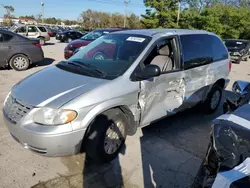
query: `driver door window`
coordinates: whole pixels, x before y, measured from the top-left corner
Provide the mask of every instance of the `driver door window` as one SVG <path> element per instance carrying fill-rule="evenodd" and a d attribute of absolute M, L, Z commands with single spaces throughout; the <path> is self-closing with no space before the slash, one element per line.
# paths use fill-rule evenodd
<path fill-rule="evenodd" d="M 178 70 L 180 66 L 178 52 L 177 43 L 175 38 L 171 39 L 168 39 L 158 42 L 153 49 L 149 54 L 145 61 L 144 60 L 144 65 L 153 64 L 159 66 L 162 72 L 162 73 Z"/>

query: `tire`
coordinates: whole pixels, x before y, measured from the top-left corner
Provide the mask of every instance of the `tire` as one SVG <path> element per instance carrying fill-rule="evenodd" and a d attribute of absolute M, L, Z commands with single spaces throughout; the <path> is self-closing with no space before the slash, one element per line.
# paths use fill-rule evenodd
<path fill-rule="evenodd" d="M 217 84 L 218 85 L 214 85 L 207 96 L 207 98 L 205 102 L 204 102 L 202 106 L 205 113 L 211 114 L 215 112 L 219 106 L 221 101 L 222 95 L 222 88 Z M 214 101 L 214 104 L 212 100 L 216 100 L 216 102 Z M 214 97 L 216 98 L 213 98 Z"/>
<path fill-rule="evenodd" d="M 9 64 L 11 68 L 17 71 L 23 71 L 28 69 L 30 64 L 28 57 L 22 54 L 18 54 L 16 55 L 15 55 L 10 59 Z"/>
<path fill-rule="evenodd" d="M 45 39 L 43 37 L 39 37 L 40 41 L 40 44 L 43 45 L 45 44 Z"/>
<path fill-rule="evenodd" d="M 70 38 L 68 38 L 67 41 L 69 43 L 73 40 Z"/>
<path fill-rule="evenodd" d="M 106 163 L 111 161 L 118 156 L 119 153 L 125 142 L 127 133 L 127 119 L 124 113 L 119 109 L 111 109 L 98 116 L 92 123 L 88 131 L 86 141 L 87 141 L 85 150 L 88 157 L 94 161 L 96 163 Z M 121 133 L 119 139 L 112 139 L 108 138 L 107 133 L 107 132 L 111 132 L 116 129 L 113 128 L 116 128 L 117 132 Z M 124 129 L 121 131 L 114 125 L 120 125 L 123 124 Z M 113 150 L 111 146 L 111 144 L 113 146 Z M 117 143 L 113 142 L 117 141 Z M 115 135 L 118 136 L 118 134 Z"/>

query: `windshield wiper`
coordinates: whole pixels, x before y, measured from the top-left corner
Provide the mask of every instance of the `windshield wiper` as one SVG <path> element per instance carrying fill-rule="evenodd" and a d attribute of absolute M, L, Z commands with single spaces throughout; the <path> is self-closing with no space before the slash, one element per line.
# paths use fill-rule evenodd
<path fill-rule="evenodd" d="M 105 76 L 108 74 L 100 70 L 93 65 L 84 63 L 85 62 L 79 61 L 73 60 L 75 61 L 67 61 L 67 64 L 70 64 L 78 67 L 81 68 L 85 67 L 90 68 L 90 69 L 95 71 L 96 72 L 97 72 L 102 75 Z"/>

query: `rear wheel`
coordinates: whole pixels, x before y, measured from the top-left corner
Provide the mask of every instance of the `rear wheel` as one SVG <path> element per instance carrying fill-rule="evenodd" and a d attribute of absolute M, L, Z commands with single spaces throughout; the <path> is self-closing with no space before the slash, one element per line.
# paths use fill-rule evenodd
<path fill-rule="evenodd" d="M 10 61 L 9 63 L 11 68 L 17 71 L 20 71 L 27 70 L 30 64 L 29 61 L 28 57 L 22 54 L 18 54 L 14 56 L 13 56 Z"/>
<path fill-rule="evenodd" d="M 216 111 L 220 104 L 222 96 L 222 89 L 217 83 L 216 86 L 215 84 L 209 93 L 206 100 L 203 104 L 202 106 L 205 112 L 210 114 Z"/>
<path fill-rule="evenodd" d="M 93 160 L 98 163 L 103 163 L 111 161 L 118 156 L 119 152 L 124 145 L 127 133 L 126 134 L 127 120 L 125 114 L 119 109 L 111 109 L 98 116 L 90 126 L 90 128 L 86 136 L 87 136 L 86 152 L 87 156 Z"/>

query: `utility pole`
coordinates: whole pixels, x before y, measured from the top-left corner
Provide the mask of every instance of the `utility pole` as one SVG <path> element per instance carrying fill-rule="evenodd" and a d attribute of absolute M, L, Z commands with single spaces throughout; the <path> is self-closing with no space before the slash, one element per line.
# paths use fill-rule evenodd
<path fill-rule="evenodd" d="M 177 27 L 179 25 L 180 13 L 181 5 L 180 0 L 178 2 L 178 7 L 177 20 Z"/>
<path fill-rule="evenodd" d="M 124 0 L 125 10 L 124 23 L 124 28 L 126 28 L 127 14 L 127 9 L 128 5 L 130 2 L 130 0 Z"/>
<path fill-rule="evenodd" d="M 41 9 L 42 19 L 42 23 L 44 23 L 44 4 L 45 3 L 41 2 Z"/>

